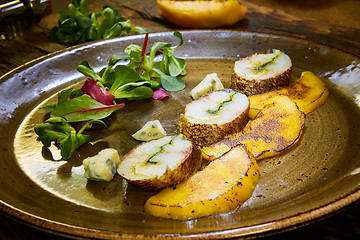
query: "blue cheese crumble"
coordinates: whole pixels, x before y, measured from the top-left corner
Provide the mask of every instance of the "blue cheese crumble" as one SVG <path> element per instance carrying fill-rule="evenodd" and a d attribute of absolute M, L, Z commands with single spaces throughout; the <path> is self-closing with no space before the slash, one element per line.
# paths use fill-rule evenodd
<path fill-rule="evenodd" d="M 153 120 L 155 121 L 150 121 L 146 122 L 144 126 L 142 128 L 132 135 L 133 138 L 140 141 L 148 141 L 162 138 L 162 137 L 166 136 L 166 132 L 162 126 L 159 120 Z"/>
<path fill-rule="evenodd" d="M 101 150 L 96 156 L 86 158 L 83 162 L 84 169 L 85 171 L 84 175 L 87 179 L 97 181 L 105 181 L 107 182 L 112 180 L 116 172 L 117 167 L 120 162 L 120 158 L 117 150 L 110 148 Z"/>

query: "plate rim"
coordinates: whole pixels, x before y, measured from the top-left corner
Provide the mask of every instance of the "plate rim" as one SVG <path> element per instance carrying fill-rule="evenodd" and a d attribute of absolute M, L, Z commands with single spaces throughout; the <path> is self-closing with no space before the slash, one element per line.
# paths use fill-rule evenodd
<path fill-rule="evenodd" d="M 18 66 L 11 70 L 0 76 L 0 82 L 10 77 L 23 69 L 33 65 L 47 59 L 65 52 L 77 49 L 91 45 L 101 45 L 101 43 L 115 41 L 121 39 L 125 39 L 123 40 L 134 38 L 145 35 L 146 34 L 138 34 L 136 35 L 126 36 L 109 39 L 101 40 L 97 40 L 72 46 L 43 55 Z M 259 31 L 241 30 L 233 30 L 225 29 L 221 30 L 217 29 L 218 30 L 205 29 L 207 30 L 196 29 L 190 30 L 184 29 L 179 31 L 180 33 L 187 32 L 225 32 L 244 33 L 261 35 L 265 35 L 279 37 L 287 38 L 295 40 L 309 42 L 325 47 L 338 50 L 352 56 L 352 57 L 357 58 L 360 62 L 360 55 L 357 55 L 343 48 L 326 43 L 323 43 L 319 41 L 302 38 L 298 36 L 291 35 L 283 33 L 271 33 Z M 151 35 L 172 33 L 176 31 L 155 31 L 149 33 L 149 37 Z"/>
<path fill-rule="evenodd" d="M 44 218 L 19 209 L 0 199 L 0 211 L 9 215 L 22 223 L 38 229 L 42 231 L 48 231 L 58 235 L 74 237 L 94 237 L 102 239 L 124 238 L 129 239 L 170 239 L 174 238 L 181 239 L 205 239 L 203 238 L 211 239 L 241 237 L 252 238 L 256 236 L 264 236 L 273 234 L 279 232 L 286 231 L 300 227 L 325 217 L 332 213 L 336 214 L 336 212 L 360 199 L 360 188 L 346 195 L 326 204 L 304 212 L 272 221 L 244 227 L 212 231 L 184 234 L 173 234 L 161 233 L 155 234 L 114 232 L 106 230 L 99 230 L 76 226 Z M 0 82 L 4 82 L 17 73 L 43 61 L 70 51 L 78 50 L 92 46 L 95 47 L 102 44 L 125 40 L 137 39 L 145 34 L 135 35 L 104 40 L 98 40 L 69 47 L 44 55 L 29 61 L 11 70 L 0 77 Z M 193 32 L 211 33 L 209 32 L 248 34 L 285 38 L 304 42 L 308 42 L 325 47 L 340 51 L 349 55 L 360 61 L 360 56 L 354 54 L 336 46 L 329 44 L 303 38 L 297 36 L 282 34 L 277 34 L 258 31 L 234 30 L 211 30 L 181 30 L 180 33 Z M 169 34 L 175 31 L 160 31 L 150 33 L 150 35 L 160 36 L 164 34 Z"/>
<path fill-rule="evenodd" d="M 355 202 L 360 199 L 360 190 L 356 190 L 346 196 L 333 201 L 329 203 L 302 213 L 287 217 L 277 220 L 240 228 L 204 232 L 187 234 L 168 234 L 164 233 L 154 234 L 145 234 L 125 233 L 115 232 L 104 230 L 98 230 L 75 226 L 43 218 L 14 207 L 0 200 L 0 209 L 18 220 L 20 220 L 24 223 L 43 231 L 49 231 L 54 234 L 73 237 L 95 237 L 101 239 L 111 239 L 120 237 L 124 239 L 171 239 L 175 237 L 178 239 L 205 239 L 203 238 L 212 239 L 225 238 L 244 237 L 249 238 L 261 235 L 261 236 L 265 236 L 280 232 L 286 231 L 297 228 L 301 226 L 307 225 L 319 219 L 324 218 L 332 213 L 336 214 L 337 211 Z M 256 229 L 256 231 L 251 230 Z"/>

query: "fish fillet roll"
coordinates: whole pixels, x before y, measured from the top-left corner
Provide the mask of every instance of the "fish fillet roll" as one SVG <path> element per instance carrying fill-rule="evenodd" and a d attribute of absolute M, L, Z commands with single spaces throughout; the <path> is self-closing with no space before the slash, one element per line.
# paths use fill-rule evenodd
<path fill-rule="evenodd" d="M 289 85 L 292 69 L 292 63 L 289 56 L 279 50 L 275 49 L 272 52 L 264 54 L 256 53 L 250 56 L 241 59 L 235 62 L 231 82 L 231 88 L 235 90 L 243 93 L 248 96 L 262 93 L 270 91 Z"/>
<path fill-rule="evenodd" d="M 225 89 L 223 90 L 215 91 L 200 98 L 186 105 L 184 113 L 180 116 L 178 123 L 178 133 L 180 133 L 200 147 L 207 146 L 220 140 L 227 135 L 240 131 L 246 124 L 248 120 L 249 101 L 246 95 L 229 89 Z"/>

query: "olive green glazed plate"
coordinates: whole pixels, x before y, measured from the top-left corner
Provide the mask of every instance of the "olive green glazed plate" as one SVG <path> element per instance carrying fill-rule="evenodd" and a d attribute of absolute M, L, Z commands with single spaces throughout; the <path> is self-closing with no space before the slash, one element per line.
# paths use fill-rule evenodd
<path fill-rule="evenodd" d="M 55 146 L 48 149 L 42 146 L 33 130 L 35 125 L 44 121 L 47 112 L 40 107 L 50 102 L 54 102 L 58 91 L 71 86 L 79 87 L 84 78 L 75 68 L 84 59 L 98 70 L 106 64 L 112 54 L 122 54 L 125 47 L 132 43 L 141 45 L 144 37 L 140 35 L 90 43 L 52 54 L 25 64 L 3 76 L 0 81 L 0 139 L 1 143 L 0 190 L 0 209 L 21 221 L 46 231 L 78 238 L 121 239 L 180 239 L 191 238 L 206 239 L 241 237 L 254 237 L 295 228 L 330 214 L 360 198 L 360 108 L 360 59 L 350 54 L 327 46 L 303 40 L 281 36 L 247 32 L 217 31 L 183 31 L 184 45 L 177 49 L 176 54 L 187 59 L 187 75 L 183 78 L 187 85 L 185 90 L 171 94 L 169 99 L 161 101 L 147 100 L 127 103 L 125 107 L 115 113 L 107 120 L 108 128 L 98 128 L 92 131 L 94 140 L 80 148 L 69 161 L 62 161 Z M 324 105 L 306 116 L 306 125 L 300 144 L 293 150 L 283 155 L 259 161 L 261 178 L 251 198 L 234 212 L 187 221 L 179 221 L 157 218 L 146 214 L 143 209 L 144 201 L 154 193 L 141 190 L 127 183 L 118 175 L 109 183 L 87 181 L 83 176 L 82 160 L 107 147 L 116 148 L 122 156 L 138 144 L 131 135 L 149 120 L 159 119 L 168 134 L 175 134 L 178 115 L 184 111 L 184 106 L 191 101 L 189 91 L 209 73 L 216 72 L 225 85 L 229 86 L 234 60 L 257 52 L 277 48 L 290 55 L 294 66 L 292 80 L 297 79 L 303 71 L 312 71 L 325 81 L 330 91 L 329 97 Z M 177 43 L 177 39 L 170 32 L 149 34 L 150 43 L 161 41 Z"/>

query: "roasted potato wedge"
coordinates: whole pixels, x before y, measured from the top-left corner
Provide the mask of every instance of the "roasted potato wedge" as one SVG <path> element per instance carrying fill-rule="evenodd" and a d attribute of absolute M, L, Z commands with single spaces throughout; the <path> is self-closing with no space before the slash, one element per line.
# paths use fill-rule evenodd
<path fill-rule="evenodd" d="M 249 96 L 250 106 L 249 117 L 253 118 L 269 103 L 273 102 L 273 99 L 279 95 L 285 95 L 289 97 L 296 103 L 299 108 L 299 110 L 307 114 L 313 111 L 324 103 L 328 96 L 329 92 L 324 82 L 314 74 L 308 71 L 306 71 L 301 74 L 301 77 L 288 87 L 285 87 L 279 90 L 269 92 L 261 94 Z"/>
<path fill-rule="evenodd" d="M 220 213 L 224 213 L 235 210 L 249 198 L 250 198 L 260 176 L 258 165 L 252 156 L 248 154 L 245 147 L 241 145 L 237 145 L 226 154 L 212 162 L 201 171 L 198 172 L 185 181 L 173 187 L 167 188 L 156 194 L 148 199 L 145 204 L 145 211 L 150 214 L 159 217 L 184 220 L 202 217 Z"/>
<path fill-rule="evenodd" d="M 175 136 L 168 136 L 155 140 L 141 144 L 124 156 L 121 160 L 117 170 L 119 174 L 129 182 L 147 190 L 157 190 L 176 183 L 183 181 L 189 177 L 201 167 L 201 154 L 198 148 L 194 146 L 190 141 L 185 139 L 182 135 L 177 135 Z"/>
<path fill-rule="evenodd" d="M 282 153 L 294 146 L 297 141 L 299 141 L 303 129 L 305 124 L 305 114 L 299 110 L 296 104 L 287 96 L 278 96 L 272 99 L 273 102 L 265 106 L 263 110 L 258 114 L 254 120 L 250 120 L 243 130 L 241 132 L 228 136 L 221 141 L 210 146 L 201 149 L 203 158 L 209 160 L 213 160 L 221 156 L 239 144 L 244 144 L 248 150 L 257 160 L 277 155 Z"/>
<path fill-rule="evenodd" d="M 289 56 L 277 49 L 273 49 L 272 52 L 264 53 L 256 53 L 250 56 L 241 59 L 235 62 L 231 80 L 231 88 L 235 90 L 243 93 L 248 96 L 262 93 L 274 90 L 284 86 L 288 86 L 292 70 L 292 63 Z"/>
<path fill-rule="evenodd" d="M 199 146 L 207 146 L 220 140 L 227 135 L 240 131 L 247 124 L 248 116 L 249 102 L 247 98 L 244 94 L 228 89 L 215 91 L 204 96 L 186 105 L 185 112 L 180 117 L 178 121 L 178 133 L 184 134 L 187 138 Z"/>
<path fill-rule="evenodd" d="M 245 17 L 246 9 L 238 0 L 228 0 L 222 1 L 212 0 L 208 1 L 198 0 L 193 1 L 163 0 L 157 0 L 157 3 L 159 14 L 172 23 L 179 26 L 191 28 L 207 28 L 225 26 L 234 24 Z"/>

